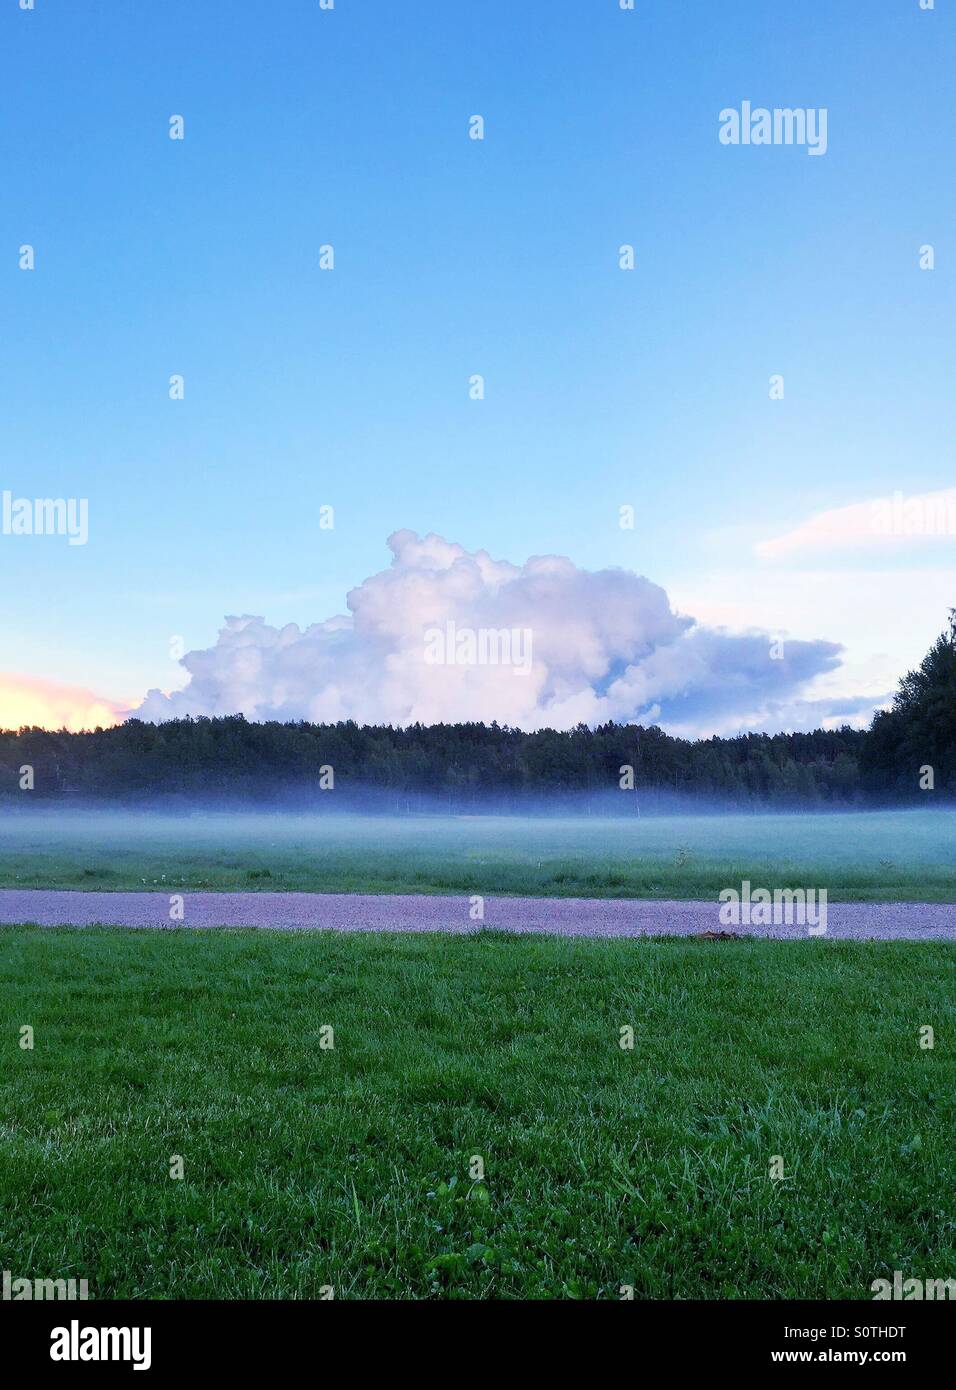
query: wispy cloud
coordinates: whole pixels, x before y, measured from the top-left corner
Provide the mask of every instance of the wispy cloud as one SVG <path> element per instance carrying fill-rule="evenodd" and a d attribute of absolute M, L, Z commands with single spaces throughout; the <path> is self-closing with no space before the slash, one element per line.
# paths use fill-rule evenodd
<path fill-rule="evenodd" d="M 890 548 L 901 549 L 938 544 L 956 539 L 956 487 L 906 496 L 900 492 L 820 512 L 779 536 L 758 542 L 754 548 L 759 558 L 775 560 L 799 556 Z"/>

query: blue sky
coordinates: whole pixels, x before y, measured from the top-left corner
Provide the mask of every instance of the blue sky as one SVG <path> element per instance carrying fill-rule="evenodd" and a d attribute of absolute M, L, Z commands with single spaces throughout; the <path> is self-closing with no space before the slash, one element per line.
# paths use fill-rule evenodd
<path fill-rule="evenodd" d="M 954 486 L 953 78 L 956 62 L 952 5 L 921 11 L 918 0 L 687 3 L 641 0 L 627 13 L 613 0 L 445 0 L 225 3 L 41 0 L 27 13 L 8 0 L 0 14 L 3 183 L 2 487 L 17 495 L 89 498 L 90 543 L 69 548 L 60 537 L 0 537 L 3 670 L 84 687 L 120 703 L 186 680 L 168 653 L 171 636 L 207 649 L 227 612 L 305 625 L 345 611 L 345 592 L 387 565 L 386 536 L 403 527 L 516 563 L 556 552 L 586 571 L 622 565 L 664 586 L 675 604 L 702 620 L 844 643 L 846 666 L 825 678 L 834 697 L 883 692 L 935 635 L 956 595 L 952 540 L 765 562 L 752 549 L 824 512 L 895 492 L 927 494 Z M 765 106 L 826 107 L 829 149 L 721 146 L 717 113 L 746 99 Z M 185 400 L 168 400 L 170 374 L 185 376 Z M 636 270 L 618 268 L 620 244 L 635 246 Z M 35 246 L 36 270 L 19 270 L 19 246 Z M 937 269 L 921 273 L 917 252 L 933 244 Z M 335 271 L 319 270 L 321 244 L 335 245 Z M 769 400 L 770 374 L 784 374 L 785 400 Z M 618 528 L 620 505 L 636 506 L 635 530 Z M 318 529 L 319 506 L 335 506 L 335 530 Z M 185 140 L 168 139 L 170 115 L 184 115 Z M 472 373 L 486 377 L 485 400 L 468 398 Z M 467 138 L 474 113 L 487 123 L 483 142 Z"/>

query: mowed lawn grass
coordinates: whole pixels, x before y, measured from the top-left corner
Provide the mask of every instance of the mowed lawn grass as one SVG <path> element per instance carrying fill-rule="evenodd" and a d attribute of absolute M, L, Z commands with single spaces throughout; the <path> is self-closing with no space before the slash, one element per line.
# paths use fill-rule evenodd
<path fill-rule="evenodd" d="M 866 1298 L 876 1277 L 954 1277 L 954 947 L 911 943 L 595 941 L 482 933 L 467 937 L 230 931 L 45 930 L 0 928 L 0 1266 L 18 1277 L 87 1277 L 93 1297 L 209 1298 L 314 1297 L 331 1285 L 337 1298 L 614 1298 L 629 1284 L 638 1298 Z M 621 1027 L 634 1027 L 634 1050 L 620 1047 Z M 920 1028 L 934 1028 L 935 1048 L 920 1048 Z M 19 1046 L 24 1024 L 35 1030 L 32 1051 Z M 182 1156 L 184 1178 L 169 1176 L 172 1156 Z M 783 1158 L 784 1179 L 770 1179 L 774 1155 Z M 324 1026 L 332 1025 L 334 1048 L 321 1047 Z"/>

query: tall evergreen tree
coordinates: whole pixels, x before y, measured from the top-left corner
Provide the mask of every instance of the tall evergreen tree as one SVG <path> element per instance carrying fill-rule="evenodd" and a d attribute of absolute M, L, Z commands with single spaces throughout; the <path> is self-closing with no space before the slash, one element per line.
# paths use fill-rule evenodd
<path fill-rule="evenodd" d="M 936 791 L 956 793 L 956 609 L 950 609 L 949 629 L 941 634 L 919 667 L 902 678 L 891 709 L 875 716 L 862 756 L 863 771 L 867 785 L 906 794 L 931 786 Z"/>

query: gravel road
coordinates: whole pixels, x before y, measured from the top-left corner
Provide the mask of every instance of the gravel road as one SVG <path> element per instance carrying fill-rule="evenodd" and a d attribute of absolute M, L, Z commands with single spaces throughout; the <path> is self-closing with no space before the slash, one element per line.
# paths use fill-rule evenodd
<path fill-rule="evenodd" d="M 470 919 L 468 896 L 330 894 L 257 892 L 188 892 L 183 895 L 183 921 L 170 920 L 170 895 L 163 893 L 0 889 L 0 924 L 30 923 L 44 926 L 97 924 L 136 927 L 257 927 L 281 929 L 328 929 L 346 931 L 427 931 L 470 932 L 482 927 L 592 937 L 638 937 L 646 935 L 689 935 L 720 928 L 717 902 L 610 899 L 485 898 L 483 922 Z M 831 938 L 866 939 L 956 940 L 956 904 L 870 903 L 830 903 L 826 935 Z M 734 929 L 741 933 L 785 939 L 808 939 L 807 926 L 742 927 Z"/>

